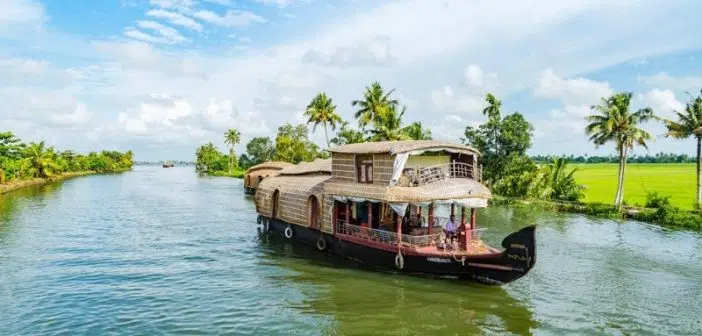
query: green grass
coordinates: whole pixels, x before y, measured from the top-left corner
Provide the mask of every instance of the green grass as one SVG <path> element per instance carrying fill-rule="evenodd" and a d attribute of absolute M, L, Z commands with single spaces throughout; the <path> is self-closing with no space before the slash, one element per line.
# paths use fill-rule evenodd
<path fill-rule="evenodd" d="M 215 176 L 233 177 L 236 178 L 243 178 L 246 173 L 246 170 L 234 170 L 230 173 L 227 171 L 217 171 L 210 173 L 210 175 Z"/>
<path fill-rule="evenodd" d="M 644 206 L 646 202 L 646 193 L 655 191 L 664 196 L 671 196 L 671 205 L 687 210 L 693 209 L 696 188 L 695 163 L 671 163 L 669 164 L 628 164 L 626 168 L 624 192 L 624 199 L 626 204 Z M 585 192 L 586 197 L 580 201 L 588 202 L 612 203 L 616 194 L 618 166 L 617 164 L 569 164 L 569 167 L 577 167 L 576 180 L 587 187 Z"/>

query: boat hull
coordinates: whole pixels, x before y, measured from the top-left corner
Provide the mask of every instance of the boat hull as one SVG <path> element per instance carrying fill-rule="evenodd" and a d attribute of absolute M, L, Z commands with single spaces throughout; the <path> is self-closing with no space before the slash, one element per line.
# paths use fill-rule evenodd
<path fill-rule="evenodd" d="M 244 187 L 244 193 L 247 195 L 255 195 L 256 191 L 256 188 L 250 187 Z"/>
<path fill-rule="evenodd" d="M 288 223 L 280 220 L 259 216 L 264 233 L 273 233 L 282 235 L 289 240 L 312 246 L 323 252 L 329 252 L 355 261 L 363 265 L 409 273 L 459 278 L 491 285 L 502 285 L 520 278 L 528 273 L 535 263 L 534 234 L 534 226 L 527 227 L 508 236 L 503 242 L 504 251 L 498 253 L 468 256 L 452 256 L 412 253 L 404 251 L 399 258 L 397 250 L 392 251 L 373 247 L 344 239 L 336 236 L 313 229 Z M 324 241 L 324 247 L 319 244 L 320 236 Z"/>

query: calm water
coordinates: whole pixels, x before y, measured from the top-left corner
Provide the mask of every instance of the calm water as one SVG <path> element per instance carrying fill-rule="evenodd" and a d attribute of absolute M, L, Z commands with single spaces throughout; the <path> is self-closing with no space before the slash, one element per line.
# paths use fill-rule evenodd
<path fill-rule="evenodd" d="M 529 275 L 508 286 L 496 287 L 368 271 L 272 237 L 258 239 L 253 201 L 243 195 L 241 180 L 197 177 L 190 168 L 137 167 L 135 171 L 120 175 L 92 176 L 0 197 L 0 335 L 197 334 L 312 335 L 408 335 L 543 334 L 699 335 L 702 328 L 702 237 L 696 233 L 670 231 L 634 222 L 621 223 L 578 216 L 496 208 L 481 211 L 478 223 L 489 228 L 485 238 L 496 246 L 504 235 L 530 223 L 537 223 L 538 263 Z"/>

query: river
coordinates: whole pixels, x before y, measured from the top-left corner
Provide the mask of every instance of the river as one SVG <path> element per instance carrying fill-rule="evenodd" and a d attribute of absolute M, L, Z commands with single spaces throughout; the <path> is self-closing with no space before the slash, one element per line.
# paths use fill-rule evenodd
<path fill-rule="evenodd" d="M 243 195 L 241 179 L 198 177 L 190 167 L 163 168 L 140 166 L 125 174 L 89 176 L 0 196 L 0 335 L 172 335 L 176 334 L 291 335 L 493 335 L 513 334 L 558 335 L 699 335 L 702 328 L 702 234 L 664 229 L 648 224 L 597 219 L 584 216 L 497 207 L 479 211 L 478 225 L 489 228 L 483 237 L 495 247 L 510 232 L 528 224 L 537 223 L 537 264 L 527 276 L 507 286 L 493 287 L 456 281 L 363 270 L 355 265 L 273 237 L 258 238 L 253 200 Z"/>

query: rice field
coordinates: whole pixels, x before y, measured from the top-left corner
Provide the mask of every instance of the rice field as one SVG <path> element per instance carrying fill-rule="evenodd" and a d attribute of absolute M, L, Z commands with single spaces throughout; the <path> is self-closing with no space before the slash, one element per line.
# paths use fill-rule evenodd
<path fill-rule="evenodd" d="M 695 200 L 696 184 L 696 167 L 694 163 L 687 164 L 665 163 L 667 164 L 628 164 L 626 169 L 624 191 L 624 199 L 627 204 L 644 206 L 646 202 L 646 193 L 656 191 L 661 195 L 671 196 L 671 204 L 683 209 L 692 209 Z M 587 187 L 585 192 L 586 196 L 582 201 L 591 202 L 612 203 L 616 194 L 618 166 L 617 164 L 569 164 L 568 167 L 577 167 L 576 180 Z"/>

